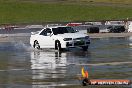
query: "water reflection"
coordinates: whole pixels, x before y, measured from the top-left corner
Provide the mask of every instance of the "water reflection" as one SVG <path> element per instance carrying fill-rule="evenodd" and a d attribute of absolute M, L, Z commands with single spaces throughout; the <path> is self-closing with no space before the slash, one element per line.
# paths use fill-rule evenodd
<path fill-rule="evenodd" d="M 75 79 L 80 72 L 81 66 L 78 65 L 78 64 L 86 62 L 86 63 L 89 62 L 89 59 L 86 59 L 87 58 L 89 57 L 89 53 L 87 52 L 62 52 L 64 53 L 58 52 L 49 52 L 41 51 L 37 51 L 35 52 L 31 52 L 31 63 L 32 75 L 32 79 L 38 82 L 33 82 L 33 88 L 38 88 L 45 87 L 50 88 L 54 86 L 59 86 L 72 85 L 76 84 L 78 80 Z M 85 60 L 84 58 L 85 57 Z"/>
<path fill-rule="evenodd" d="M 37 51 L 35 52 L 31 52 L 31 61 L 32 65 L 31 66 L 32 69 L 55 69 L 61 67 L 65 67 L 66 65 L 66 55 L 65 57 L 66 54 L 65 53 L 61 54 L 60 52 L 43 52 Z"/>
<path fill-rule="evenodd" d="M 88 70 L 91 79 L 97 79 L 103 78 L 110 79 L 132 79 L 132 37 L 126 37 L 124 38 L 109 38 L 93 39 L 91 40 L 91 44 L 87 52 L 80 51 L 80 49 L 78 50 L 74 50 L 63 52 L 62 53 L 49 50 L 35 51 L 29 47 L 30 46 L 22 43 L 24 42 L 18 43 L 0 43 L 0 58 L 1 56 L 0 63 L 0 88 L 11 88 L 9 87 L 16 88 L 55 88 L 59 86 L 64 86 L 69 87 L 71 84 L 70 88 L 71 88 L 75 85 L 79 88 L 80 83 L 77 79 L 78 75 L 82 75 L 80 71 L 82 66 L 84 66 L 85 70 Z"/>
<path fill-rule="evenodd" d="M 34 85 L 33 88 L 41 88 L 42 86 L 45 87 L 48 85 L 52 86 L 53 84 L 53 86 L 58 85 L 54 83 L 53 80 L 64 78 L 64 75 L 66 71 L 64 68 L 66 68 L 66 64 L 67 62 L 66 57 L 66 53 L 63 53 L 63 54 L 59 52 L 45 52 L 38 51 L 34 52 L 31 52 L 31 67 L 33 76 L 32 78 L 33 80 L 37 80 L 39 82 L 35 82 L 32 84 L 42 84 L 38 86 L 39 85 Z M 50 87 L 47 86 L 47 87 L 48 88 Z M 42 85 L 43 84 L 45 85 Z"/>
<path fill-rule="evenodd" d="M 79 85 L 79 83 L 77 79 L 78 75 L 81 75 L 80 71 L 82 66 L 84 66 L 85 70 L 88 70 L 89 72 L 90 78 L 96 79 L 100 79 L 104 78 L 109 79 L 132 79 L 131 70 L 132 72 L 132 64 L 131 66 L 132 60 L 131 51 L 132 51 L 129 45 L 131 42 L 131 38 L 130 40 L 128 36 L 127 38 L 120 38 L 96 39 L 92 39 L 91 45 L 90 46 L 87 52 L 86 52 L 75 50 L 61 53 L 52 51 L 41 51 L 31 52 L 31 64 L 32 74 L 33 84 L 33 88 L 40 88 L 44 87 L 51 88 L 58 86 L 77 85 Z"/>

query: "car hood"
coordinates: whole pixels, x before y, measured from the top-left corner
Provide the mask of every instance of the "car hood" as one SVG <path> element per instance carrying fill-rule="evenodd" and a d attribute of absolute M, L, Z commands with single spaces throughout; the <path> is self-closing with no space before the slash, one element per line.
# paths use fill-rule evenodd
<path fill-rule="evenodd" d="M 64 38 L 78 38 L 88 36 L 88 35 L 80 33 L 66 33 L 64 34 L 58 34 L 58 36 L 60 36 Z"/>

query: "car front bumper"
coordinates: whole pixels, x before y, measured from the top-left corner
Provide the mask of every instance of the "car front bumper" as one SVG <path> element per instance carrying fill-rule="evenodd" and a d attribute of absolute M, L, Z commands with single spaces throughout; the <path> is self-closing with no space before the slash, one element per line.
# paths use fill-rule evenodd
<path fill-rule="evenodd" d="M 90 42 L 90 40 L 88 41 L 72 41 L 66 42 L 66 47 L 78 47 L 85 46 L 89 46 Z"/>

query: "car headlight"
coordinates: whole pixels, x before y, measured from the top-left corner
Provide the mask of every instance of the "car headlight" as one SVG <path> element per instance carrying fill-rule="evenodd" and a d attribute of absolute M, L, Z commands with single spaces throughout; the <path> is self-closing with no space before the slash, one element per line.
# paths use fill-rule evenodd
<path fill-rule="evenodd" d="M 73 39 L 71 38 L 65 38 L 62 40 L 67 41 L 69 41 Z"/>

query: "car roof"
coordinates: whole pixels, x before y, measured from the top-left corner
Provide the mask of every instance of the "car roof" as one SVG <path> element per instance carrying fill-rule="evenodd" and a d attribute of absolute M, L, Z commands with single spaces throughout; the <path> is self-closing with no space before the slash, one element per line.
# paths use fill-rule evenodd
<path fill-rule="evenodd" d="M 45 27 L 38 33 L 41 33 L 44 29 L 48 28 L 52 29 L 53 28 L 64 27 L 70 27 L 68 26 L 53 26 L 51 27 Z"/>

